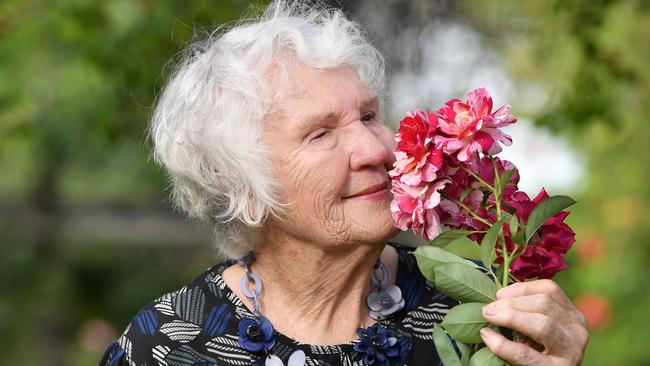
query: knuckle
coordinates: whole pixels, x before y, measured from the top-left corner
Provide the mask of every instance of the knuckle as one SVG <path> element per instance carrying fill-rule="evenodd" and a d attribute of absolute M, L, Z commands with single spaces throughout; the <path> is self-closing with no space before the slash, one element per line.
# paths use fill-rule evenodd
<path fill-rule="evenodd" d="M 519 364 L 524 365 L 531 365 L 533 362 L 533 356 L 530 350 L 530 348 L 526 347 L 520 347 L 516 353 L 516 359 Z"/>
<path fill-rule="evenodd" d="M 580 365 L 580 364 L 582 360 L 582 353 L 580 352 L 576 352 L 572 354 L 569 359 L 566 360 L 565 365 L 570 366 Z"/>
<path fill-rule="evenodd" d="M 586 330 L 587 326 L 588 325 L 586 316 L 580 311 L 577 311 L 577 319 L 580 326 Z"/>
<path fill-rule="evenodd" d="M 497 309 L 501 310 L 499 311 L 504 311 L 513 307 L 513 299 L 511 298 L 503 298 L 495 301 L 494 303 Z"/>
<path fill-rule="evenodd" d="M 506 286 L 509 288 L 520 290 L 522 290 L 526 288 L 530 284 L 527 282 L 516 282 Z"/>
<path fill-rule="evenodd" d="M 539 330 L 541 334 L 548 335 L 554 330 L 555 324 L 549 317 L 545 316 L 541 316 L 539 322 Z"/>
<path fill-rule="evenodd" d="M 580 327 L 577 333 L 578 333 L 578 337 L 581 347 L 581 351 L 585 347 L 589 340 L 589 333 L 587 328 L 585 327 Z"/>
<path fill-rule="evenodd" d="M 540 294 L 539 297 L 539 301 L 541 308 L 547 310 L 552 308 L 554 304 L 554 301 L 550 295 L 546 294 Z"/>
<path fill-rule="evenodd" d="M 541 281 L 543 281 L 543 285 L 546 290 L 546 293 L 556 293 L 561 291 L 561 290 L 558 284 L 555 282 L 549 279 L 545 279 Z"/>
<path fill-rule="evenodd" d="M 514 321 L 515 316 L 514 312 L 509 308 L 501 308 L 499 316 L 504 323 L 510 324 Z"/>
<path fill-rule="evenodd" d="M 499 354 L 503 352 L 504 344 L 505 346 L 505 341 L 503 338 L 499 337 L 500 338 L 495 339 L 491 347 L 493 352 L 496 354 Z"/>

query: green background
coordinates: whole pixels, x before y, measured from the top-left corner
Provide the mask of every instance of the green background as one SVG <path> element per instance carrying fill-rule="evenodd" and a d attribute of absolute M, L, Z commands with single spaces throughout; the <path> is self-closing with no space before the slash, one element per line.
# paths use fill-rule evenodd
<path fill-rule="evenodd" d="M 259 10 L 265 3 L 244 1 L 90 0 L 6 0 L 0 3 L 0 365 L 89 365 L 97 362 L 105 345 L 123 330 L 137 310 L 158 296 L 179 287 L 219 259 L 210 245 L 209 229 L 174 215 L 167 197 L 168 184 L 164 173 L 149 160 L 150 146 L 145 134 L 153 102 L 169 71 L 169 63 L 194 36 Z M 506 70 L 518 83 L 532 82 L 548 91 L 550 97 L 536 112 L 518 111 L 514 99 L 514 112 L 563 137 L 584 157 L 586 172 L 573 196 L 579 202 L 568 219 L 577 232 L 577 243 L 566 258 L 572 268 L 555 278 L 588 315 L 593 330 L 584 365 L 648 365 L 650 357 L 646 344 L 650 322 L 650 245 L 650 152 L 650 67 L 650 3 L 646 1 L 414 1 L 390 4 L 414 11 L 423 3 L 440 6 L 431 16 L 469 25 L 480 34 L 485 45 L 503 57 Z M 342 2 L 345 9 L 361 20 L 364 0 Z M 396 24 L 408 23 L 408 11 L 395 13 Z M 400 111 L 389 111 L 390 123 L 397 123 Z"/>

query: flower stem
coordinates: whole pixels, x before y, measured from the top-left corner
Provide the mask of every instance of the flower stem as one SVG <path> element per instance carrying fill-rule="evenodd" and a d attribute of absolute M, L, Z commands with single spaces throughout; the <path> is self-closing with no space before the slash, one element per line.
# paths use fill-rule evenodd
<path fill-rule="evenodd" d="M 502 286 L 504 287 L 508 286 L 510 274 L 510 261 L 512 257 L 509 254 L 507 250 L 507 244 L 505 239 L 505 235 L 501 232 L 498 237 L 502 244 L 503 268 L 503 273 Z M 498 168 L 494 159 L 492 163 L 494 171 L 494 182 L 495 186 L 493 191 L 495 198 L 496 211 L 497 219 L 500 220 L 502 219 L 502 212 L 501 205 L 502 193 L 501 184 L 498 172 Z"/>
<path fill-rule="evenodd" d="M 492 191 L 494 191 L 494 187 L 489 184 L 481 178 L 476 174 L 469 169 L 466 168 L 461 166 L 461 168 L 473 177 L 480 183 Z"/>
<path fill-rule="evenodd" d="M 501 220 L 501 205 L 502 193 L 501 184 L 498 173 L 498 169 L 494 160 L 492 160 L 492 163 L 495 177 L 494 180 L 495 188 L 494 186 L 493 191 L 495 197 L 495 201 L 498 221 L 499 220 Z"/>
<path fill-rule="evenodd" d="M 502 286 L 504 287 L 508 286 L 508 281 L 510 274 L 510 261 L 511 257 L 507 254 L 506 243 L 505 245 L 505 240 L 503 240 L 503 249 L 502 254 L 504 259 L 503 266 L 504 266 L 503 275 Z"/>
<path fill-rule="evenodd" d="M 462 208 L 466 211 L 475 219 L 480 222 L 481 222 L 489 227 L 493 226 L 492 225 L 489 221 L 481 217 L 476 214 L 468 207 L 461 202 L 457 201 L 453 201 L 455 202 Z"/>

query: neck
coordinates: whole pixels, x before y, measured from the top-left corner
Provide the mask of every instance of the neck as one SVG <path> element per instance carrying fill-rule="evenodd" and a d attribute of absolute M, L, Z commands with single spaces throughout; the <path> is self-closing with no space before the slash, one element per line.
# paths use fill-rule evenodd
<path fill-rule="evenodd" d="M 393 283 L 397 265 L 397 256 L 392 247 L 385 247 L 385 243 L 359 243 L 325 250 L 320 246 L 290 238 L 267 240 L 256 252 L 256 259 L 250 269 L 261 278 L 264 287 L 260 296 L 262 314 L 267 317 L 279 332 L 295 340 L 305 343 L 321 345 L 347 343 L 357 338 L 356 329 L 369 326 L 375 322 L 368 314 L 366 298 L 371 288 L 370 275 L 377 258 L 382 254 L 382 259 L 389 269 Z"/>

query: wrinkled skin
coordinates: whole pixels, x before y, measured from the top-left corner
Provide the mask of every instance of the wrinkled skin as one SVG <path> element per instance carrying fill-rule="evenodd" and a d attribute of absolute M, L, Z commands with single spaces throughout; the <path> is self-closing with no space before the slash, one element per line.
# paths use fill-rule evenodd
<path fill-rule="evenodd" d="M 513 342 L 488 328 L 482 330 L 481 335 L 487 346 L 497 355 L 515 365 L 555 365 L 559 366 L 580 365 L 588 339 L 586 319 L 569 300 L 558 285 L 551 280 L 546 279 L 514 284 L 497 291 L 497 300 L 483 308 L 484 318 L 494 324 L 516 330 L 522 336 L 519 342 Z"/>
<path fill-rule="evenodd" d="M 381 122 L 379 114 L 379 102 L 375 94 L 362 85 L 350 68 L 340 68 L 317 72 L 294 64 L 291 80 L 285 81 L 279 78 L 271 82 L 275 86 L 277 102 L 265 122 L 263 141 L 269 147 L 276 177 L 280 182 L 284 202 L 293 202 L 288 210 L 286 223 L 274 222 L 277 228 L 305 241 L 334 246 L 352 244 L 356 242 L 384 242 L 396 233 L 391 220 L 389 205 L 391 198 L 389 194 L 382 200 L 350 199 L 344 198 L 378 183 L 388 182 L 388 170 L 392 169 L 394 138 L 393 132 Z"/>
<path fill-rule="evenodd" d="M 278 331 L 300 342 L 312 344 L 337 344 L 349 342 L 357 338 L 357 328 L 373 325 L 365 300 L 371 288 L 370 273 L 377 258 L 381 256 L 391 275 L 390 284 L 394 284 L 397 264 L 397 252 L 386 242 L 399 231 L 393 226 L 390 211 L 391 198 L 388 173 L 395 159 L 392 151 L 394 144 L 393 132 L 380 121 L 378 100 L 373 92 L 360 83 L 351 69 L 345 67 L 325 70 L 314 70 L 296 62 L 269 70 L 267 75 L 272 93 L 272 104 L 264 119 L 262 141 L 279 187 L 277 194 L 280 201 L 289 204 L 279 218 L 270 215 L 261 229 L 262 241 L 255 247 L 256 257 L 251 269 L 263 280 L 264 289 L 260 295 L 264 313 Z M 223 272 L 224 280 L 239 297 L 238 282 L 243 273 L 240 265 L 234 265 Z M 372 197 L 351 197 L 382 182 L 385 188 Z"/>
<path fill-rule="evenodd" d="M 392 276 L 390 283 L 394 283 L 397 259 L 384 244 L 399 231 L 393 225 L 390 209 L 391 193 L 374 200 L 350 196 L 378 183 L 389 181 L 388 172 L 393 166 L 394 133 L 380 121 L 378 101 L 374 93 L 360 83 L 350 69 L 344 68 L 317 71 L 302 65 L 291 65 L 288 78 L 282 77 L 282 71 L 270 70 L 268 75 L 273 93 L 273 107 L 266 117 L 262 138 L 281 188 L 279 194 L 281 201 L 290 203 L 281 221 L 271 216 L 264 227 L 264 245 L 258 248 L 253 270 L 265 281 L 262 299 L 265 314 L 279 331 L 301 342 L 315 344 L 337 344 L 355 339 L 357 326 L 367 326 L 372 323 L 364 300 L 370 288 L 369 273 L 379 253 Z M 497 334 L 486 334 L 485 342 L 498 355 L 514 364 L 529 365 L 576 365 L 581 361 L 587 339 L 584 319 L 555 283 L 546 280 L 516 285 L 500 292 L 494 305 L 498 310 L 496 316 L 485 315 L 488 321 L 514 329 L 533 340 L 526 343 L 511 342 Z M 237 283 L 243 272 L 240 266 L 235 265 L 223 272 L 226 283 L 242 299 Z"/>

